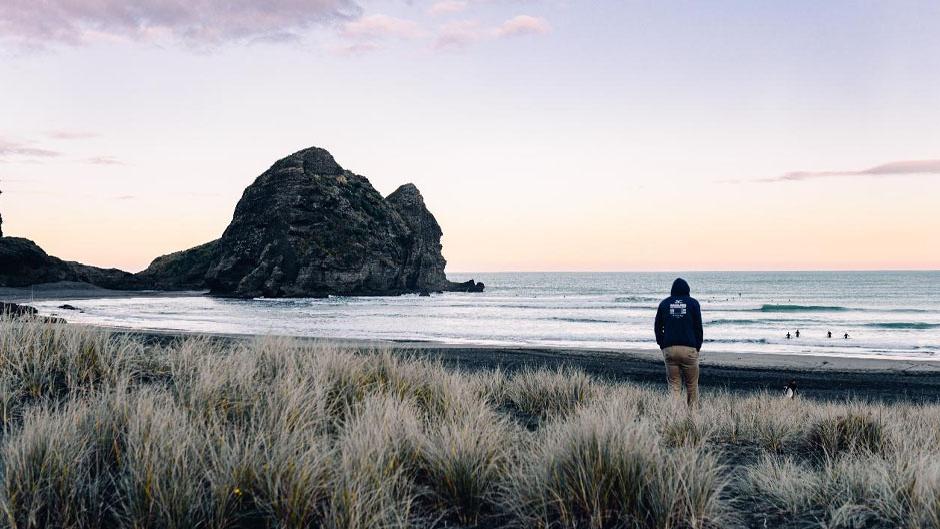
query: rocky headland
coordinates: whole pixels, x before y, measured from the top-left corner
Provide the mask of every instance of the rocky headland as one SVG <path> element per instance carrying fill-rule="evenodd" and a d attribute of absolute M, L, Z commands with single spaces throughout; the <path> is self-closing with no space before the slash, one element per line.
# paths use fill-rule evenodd
<path fill-rule="evenodd" d="M 384 198 L 365 177 L 342 168 L 327 151 L 314 146 L 279 160 L 247 187 L 235 209 L 232 221 L 219 239 L 155 259 L 147 269 L 137 274 L 96 268 L 52 257 L 28 239 L 0 237 L 0 286 L 22 286 L 59 281 L 79 281 L 110 289 L 208 290 L 214 295 L 246 298 L 261 297 L 320 297 L 330 295 L 392 295 L 449 291 L 481 292 L 485 285 L 475 282 L 455 283 L 447 280 L 441 242 L 442 230 L 416 186 L 407 183 Z"/>
<path fill-rule="evenodd" d="M 85 265 L 72 261 L 66 261 L 49 255 L 31 240 L 14 237 L 0 237 L 0 287 L 25 287 L 38 284 L 61 282 L 65 281 L 87 283 L 108 289 L 123 290 L 143 289 L 147 287 L 133 274 L 116 269 L 104 269 Z"/>

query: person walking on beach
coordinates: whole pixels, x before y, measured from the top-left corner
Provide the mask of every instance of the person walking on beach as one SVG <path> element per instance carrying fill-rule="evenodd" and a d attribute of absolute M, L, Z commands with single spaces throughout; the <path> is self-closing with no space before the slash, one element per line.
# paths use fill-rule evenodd
<path fill-rule="evenodd" d="M 681 384 L 684 379 L 687 396 L 687 403 L 691 407 L 698 402 L 699 353 L 703 343 L 703 332 L 701 311 L 699 302 L 690 296 L 690 287 L 684 279 L 676 278 L 671 289 L 671 295 L 659 304 L 654 325 L 654 329 L 656 340 L 663 353 L 669 387 L 673 395 L 677 398 L 681 396 Z"/>

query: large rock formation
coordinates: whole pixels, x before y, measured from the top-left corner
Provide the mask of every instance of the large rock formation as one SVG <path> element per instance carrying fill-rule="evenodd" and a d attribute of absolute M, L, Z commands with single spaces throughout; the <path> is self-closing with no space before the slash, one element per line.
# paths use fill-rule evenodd
<path fill-rule="evenodd" d="M 445 261 L 441 253 L 441 228 L 426 207 L 419 191 L 414 185 L 406 184 L 384 199 L 365 178 L 344 169 L 324 149 L 308 148 L 278 161 L 246 189 L 235 210 L 232 221 L 219 240 L 182 252 L 159 258 L 138 277 L 160 288 L 198 288 L 200 275 L 213 294 L 238 297 L 302 297 L 336 295 L 392 295 L 410 292 L 441 291 L 483 291 L 480 283 L 450 283 L 444 275 Z"/>
<path fill-rule="evenodd" d="M 452 283 L 444 275 L 446 261 L 441 254 L 441 228 L 426 206 L 418 188 L 408 183 L 385 198 L 365 178 L 342 168 L 326 150 L 311 147 L 278 161 L 247 188 L 237 205 L 231 223 L 219 239 L 191 249 L 159 257 L 146 270 L 136 275 L 116 270 L 105 270 L 51 257 L 31 241 L 7 237 L 0 239 L 0 286 L 19 286 L 58 281 L 81 281 L 112 289 L 210 290 L 212 294 L 237 297 L 311 297 L 333 295 L 390 295 L 439 291 L 482 292 L 484 285 L 476 282 Z"/>
<path fill-rule="evenodd" d="M 237 206 L 231 223 L 217 243 L 217 257 L 205 276 L 212 293 L 242 297 L 285 297 L 339 295 L 384 295 L 427 290 L 441 290 L 450 287 L 444 276 L 444 260 L 441 254 L 441 228 L 425 207 L 421 195 L 414 186 L 404 186 L 386 200 L 374 189 L 366 178 L 343 169 L 326 150 L 311 147 L 278 161 L 247 188 Z"/>

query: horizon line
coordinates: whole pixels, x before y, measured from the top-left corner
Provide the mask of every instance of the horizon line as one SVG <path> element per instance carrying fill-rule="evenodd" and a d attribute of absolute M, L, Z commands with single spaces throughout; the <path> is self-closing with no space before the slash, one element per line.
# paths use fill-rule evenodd
<path fill-rule="evenodd" d="M 446 273 L 463 275 L 472 274 L 550 274 L 555 273 L 578 274 L 630 273 L 753 273 L 790 273 L 813 272 L 830 272 L 834 273 L 845 272 L 940 272 L 940 268 L 934 269 L 910 268 L 889 268 L 887 269 L 767 269 L 743 269 L 671 270 L 525 270 L 469 271 L 452 271 L 446 270 Z"/>

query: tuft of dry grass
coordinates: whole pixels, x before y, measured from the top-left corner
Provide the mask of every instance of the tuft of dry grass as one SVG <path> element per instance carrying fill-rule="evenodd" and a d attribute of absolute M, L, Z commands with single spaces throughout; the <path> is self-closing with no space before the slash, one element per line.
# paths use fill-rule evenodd
<path fill-rule="evenodd" d="M 559 421 L 546 428 L 530 452 L 523 453 L 517 470 L 510 475 L 508 501 L 516 516 L 527 527 L 603 528 L 612 527 L 666 528 L 679 526 L 698 527 L 717 524 L 723 514 L 718 496 L 723 486 L 722 471 L 715 458 L 700 447 L 686 446 L 679 450 L 668 450 L 650 423 L 635 420 L 631 413 L 624 414 L 623 402 L 615 402 L 611 404 L 585 409 L 566 420 Z"/>
<path fill-rule="evenodd" d="M 497 515 L 500 509 L 499 488 L 506 474 L 511 455 L 512 443 L 518 438 L 509 421 L 483 403 L 478 401 L 472 408 L 465 408 L 462 413 L 446 419 L 437 427 L 430 430 L 421 443 L 419 454 L 419 474 L 423 476 L 427 488 L 428 510 L 444 518 L 455 518 L 458 523 L 465 525 L 477 525 L 483 518 Z"/>
<path fill-rule="evenodd" d="M 3 463 L 2 485 L 0 489 L 0 505 L 8 526 L 19 528 L 69 527 L 89 527 L 101 522 L 104 526 L 115 519 L 114 510 L 120 500 L 118 488 L 119 457 L 124 451 L 121 433 L 126 427 L 127 414 L 114 395 L 105 395 L 93 401 L 78 398 L 59 409 L 48 406 L 36 407 L 26 416 L 16 433 L 5 438 L 0 453 Z"/>
<path fill-rule="evenodd" d="M 743 496 L 758 499 L 764 502 L 768 509 L 789 517 L 812 511 L 815 507 L 815 503 L 822 494 L 821 476 L 809 468 L 792 459 L 774 455 L 770 455 L 762 458 L 757 464 L 745 468 L 740 492 Z"/>
<path fill-rule="evenodd" d="M 808 449 L 818 457 L 835 458 L 844 453 L 882 453 L 885 447 L 886 440 L 882 423 L 872 413 L 853 410 L 840 415 L 822 417 L 813 423 L 806 434 L 804 442 Z"/>
<path fill-rule="evenodd" d="M 508 381 L 506 394 L 510 402 L 523 412 L 530 415 L 548 418 L 569 413 L 591 400 L 596 395 L 596 385 L 594 379 L 582 372 L 567 367 L 556 371 L 526 370 L 513 375 Z"/>

